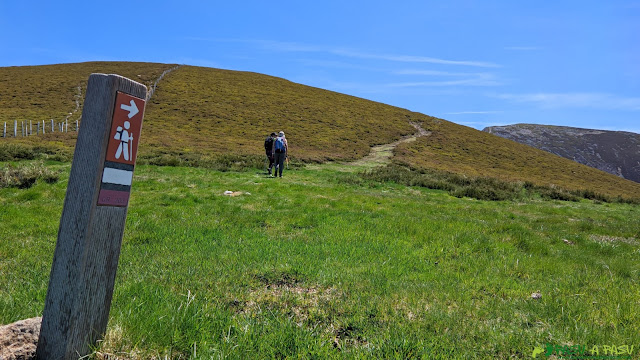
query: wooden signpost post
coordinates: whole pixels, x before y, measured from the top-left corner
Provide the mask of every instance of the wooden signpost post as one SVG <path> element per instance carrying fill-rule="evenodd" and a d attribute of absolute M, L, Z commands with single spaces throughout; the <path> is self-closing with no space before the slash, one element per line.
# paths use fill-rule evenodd
<path fill-rule="evenodd" d="M 103 336 L 106 329 L 127 212 L 132 179 L 140 136 L 147 90 L 144 85 L 116 75 L 92 74 L 89 79 L 82 116 L 83 126 L 78 136 L 60 224 L 51 272 L 36 355 L 40 359 L 77 359 L 88 354 L 91 347 Z"/>

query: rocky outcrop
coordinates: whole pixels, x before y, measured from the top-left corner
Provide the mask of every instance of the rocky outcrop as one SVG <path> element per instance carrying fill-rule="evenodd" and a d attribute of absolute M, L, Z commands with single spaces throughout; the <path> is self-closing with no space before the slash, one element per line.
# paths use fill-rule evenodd
<path fill-rule="evenodd" d="M 636 182 L 640 182 L 640 134 L 618 131 L 608 131 L 556 126 L 525 124 L 487 127 L 483 131 L 546 151 Z"/>
<path fill-rule="evenodd" d="M 41 325 L 41 317 L 37 317 L 16 322 L 8 325 L 0 326 L 0 360 L 21 360 L 34 359 Z"/>

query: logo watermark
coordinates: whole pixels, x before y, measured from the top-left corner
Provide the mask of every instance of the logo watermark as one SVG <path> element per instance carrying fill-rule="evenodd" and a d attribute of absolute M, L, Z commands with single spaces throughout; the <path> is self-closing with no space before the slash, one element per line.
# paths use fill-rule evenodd
<path fill-rule="evenodd" d="M 533 358 L 545 359 L 552 356 L 561 359 L 569 359 L 576 360 L 580 359 L 591 360 L 612 360 L 633 359 L 634 351 L 636 350 L 634 345 L 594 345 L 590 346 L 586 345 L 561 345 L 546 343 L 544 347 L 538 346 L 534 348 L 532 355 Z"/>

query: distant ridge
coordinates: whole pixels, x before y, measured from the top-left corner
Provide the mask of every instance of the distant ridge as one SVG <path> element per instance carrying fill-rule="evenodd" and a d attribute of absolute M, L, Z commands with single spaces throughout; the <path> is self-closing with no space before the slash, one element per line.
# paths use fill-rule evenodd
<path fill-rule="evenodd" d="M 489 127 L 482 130 L 490 133 L 555 154 L 635 182 L 640 182 L 640 134 L 630 132 L 597 130 L 558 126 L 527 124 L 518 124 L 514 125 Z"/>

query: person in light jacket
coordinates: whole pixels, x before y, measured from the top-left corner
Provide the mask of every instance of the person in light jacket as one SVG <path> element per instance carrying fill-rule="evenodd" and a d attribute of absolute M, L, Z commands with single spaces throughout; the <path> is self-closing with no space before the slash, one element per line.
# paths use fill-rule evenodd
<path fill-rule="evenodd" d="M 276 167 L 274 171 L 274 175 L 281 177 L 283 172 L 285 159 L 287 158 L 288 150 L 288 144 L 287 140 L 283 131 L 280 131 L 277 138 L 274 142 L 274 161 Z"/>

